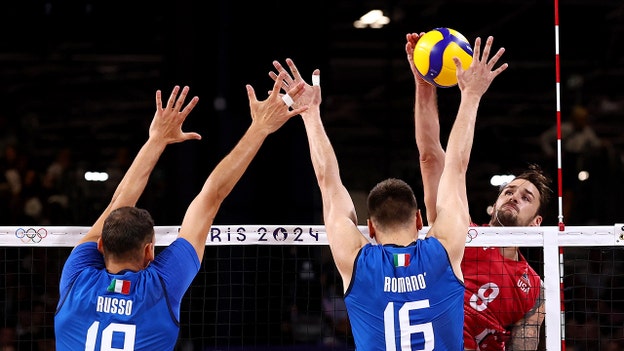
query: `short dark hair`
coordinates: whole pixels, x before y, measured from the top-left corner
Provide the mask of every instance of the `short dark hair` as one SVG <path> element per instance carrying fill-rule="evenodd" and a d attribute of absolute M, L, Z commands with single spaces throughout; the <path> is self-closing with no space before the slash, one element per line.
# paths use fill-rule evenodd
<path fill-rule="evenodd" d="M 151 242 L 154 235 L 154 221 L 148 210 L 127 206 L 113 210 L 105 220 L 103 225 L 102 234 L 102 244 L 105 253 L 120 258 L 124 258 L 143 248 L 144 244 Z"/>
<path fill-rule="evenodd" d="M 544 210 L 549 203 L 553 192 L 550 187 L 552 180 L 545 174 L 540 166 L 536 164 L 529 164 L 526 169 L 519 174 L 513 179 L 522 179 L 528 181 L 534 185 L 537 189 L 540 195 L 540 205 L 537 212 L 538 215 L 542 215 Z M 499 193 L 504 189 L 504 185 L 500 190 Z"/>
<path fill-rule="evenodd" d="M 416 197 L 411 187 L 405 181 L 394 178 L 390 178 L 377 183 L 369 193 L 367 200 L 368 214 L 371 219 L 381 226 L 389 226 L 406 223 L 416 215 L 418 208 Z"/>

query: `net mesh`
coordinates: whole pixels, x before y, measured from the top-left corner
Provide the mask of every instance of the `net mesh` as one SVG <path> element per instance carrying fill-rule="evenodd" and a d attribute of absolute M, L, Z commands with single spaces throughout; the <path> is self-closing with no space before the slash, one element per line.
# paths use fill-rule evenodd
<path fill-rule="evenodd" d="M 233 226 L 213 226 L 200 271 L 186 295 L 182 305 L 180 338 L 176 350 L 355 350 L 342 297 L 343 287 L 332 260 L 322 226 L 281 226 L 237 225 Z M 540 343 L 540 350 L 558 350 L 565 346 L 566 350 L 624 350 L 624 253 L 622 249 L 622 225 L 611 226 L 571 227 L 562 232 L 556 227 L 508 228 L 472 228 L 467 235 L 467 246 L 518 246 L 529 262 L 544 279 L 546 287 L 546 319 Z M 73 245 L 88 227 L 0 227 L 0 314 L 2 331 L 0 346 L 15 345 L 17 350 L 54 350 L 53 318 L 58 296 L 58 283 L 62 266 Z M 156 227 L 158 252 L 175 238 L 177 227 Z"/>

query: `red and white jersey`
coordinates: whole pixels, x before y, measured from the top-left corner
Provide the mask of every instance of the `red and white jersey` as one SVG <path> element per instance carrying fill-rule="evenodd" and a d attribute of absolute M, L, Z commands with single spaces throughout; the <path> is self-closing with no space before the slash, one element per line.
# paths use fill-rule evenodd
<path fill-rule="evenodd" d="M 518 251 L 519 261 L 504 258 L 498 247 L 466 247 L 462 264 L 465 285 L 464 306 L 465 317 L 464 326 L 464 341 L 466 349 L 483 350 L 504 350 L 504 344 L 509 339 L 511 326 L 525 316 L 534 306 L 539 298 L 542 281 L 540 276 L 532 269 L 524 257 Z"/>

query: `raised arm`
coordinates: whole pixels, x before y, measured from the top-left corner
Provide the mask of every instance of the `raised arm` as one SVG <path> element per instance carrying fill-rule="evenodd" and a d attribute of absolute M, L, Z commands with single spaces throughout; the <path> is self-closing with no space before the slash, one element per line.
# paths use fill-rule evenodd
<path fill-rule="evenodd" d="M 309 144 L 311 159 L 322 197 L 324 222 L 331 252 L 338 270 L 341 275 L 345 289 L 350 285 L 355 258 L 360 248 L 369 242 L 357 227 L 357 217 L 354 204 L 347 190 L 341 180 L 338 161 L 321 119 L 320 108 L 321 101 L 320 72 L 317 68 L 312 75 L 313 86 L 305 83 L 293 61 L 287 58 L 286 62 L 291 72 L 284 81 L 285 86 L 289 86 L 300 82 L 304 82 L 305 91 L 299 102 L 309 104 L 309 109 L 301 114 L 303 119 Z M 282 73 L 286 70 L 275 60 L 274 65 L 278 72 Z M 275 72 L 271 75 L 275 80 Z"/>
<path fill-rule="evenodd" d="M 458 83 L 461 93 L 461 99 L 456 119 L 452 127 L 447 145 L 444 169 L 441 176 L 436 204 L 437 218 L 428 234 L 436 237 L 442 242 L 446 249 L 457 276 L 463 278 L 460 266 L 465 246 L 465 238 L 470 221 L 466 189 L 466 174 L 473 142 L 475 125 L 480 100 L 494 79 L 509 66 L 505 63 L 494 69 L 497 62 L 504 52 L 504 48 L 500 48 L 493 57 L 489 58 L 493 37 L 489 36 L 481 54 L 481 38 L 476 38 L 475 43 L 473 60 L 469 68 L 464 71 L 458 58 L 454 58 L 457 71 Z"/>
<path fill-rule="evenodd" d="M 86 234 L 77 244 L 89 241 L 97 241 L 101 234 L 104 221 L 113 210 L 124 206 L 134 206 L 142 194 L 153 170 L 165 147 L 169 144 L 176 143 L 191 139 L 201 139 L 200 134 L 193 132 L 183 132 L 181 128 L 186 118 L 196 105 L 199 97 L 193 97 L 186 107 L 183 106 L 190 87 L 185 86 L 181 91 L 179 86 L 175 86 L 164 108 L 162 105 L 161 90 L 156 91 L 156 111 L 150 126 L 148 139 L 141 148 L 116 189 L 109 204 Z"/>
<path fill-rule="evenodd" d="M 417 72 L 413 58 L 414 49 L 418 40 L 425 32 L 418 33 L 409 33 L 405 36 L 407 40 L 405 48 L 407 56 L 407 60 L 413 74 L 415 83 L 415 98 L 414 111 L 415 133 L 416 142 L 419 153 L 419 160 L 424 190 L 424 201 L 428 225 L 433 224 L 437 216 L 436 207 L 436 203 L 438 188 L 445 160 L 445 152 L 440 141 L 440 131 L 439 116 L 437 102 L 437 91 L 435 86 L 425 81 Z"/>
<path fill-rule="evenodd" d="M 272 91 L 267 99 L 263 101 L 258 101 L 252 86 L 246 86 L 250 107 L 252 120 L 250 125 L 240 140 L 233 149 L 215 168 L 208 177 L 201 190 L 191 203 L 184 217 L 180 231 L 179 236 L 189 241 L 194 247 L 201 263 L 204 254 L 207 235 L 219 208 L 224 200 L 230 193 L 235 185 L 242 176 L 257 153 L 267 136 L 277 130 L 292 117 L 301 113 L 306 110 L 305 106 L 296 108 L 291 110 L 279 95 L 280 85 L 276 82 Z M 292 86 L 288 92 L 290 97 L 296 101 L 303 91 L 303 84 Z"/>

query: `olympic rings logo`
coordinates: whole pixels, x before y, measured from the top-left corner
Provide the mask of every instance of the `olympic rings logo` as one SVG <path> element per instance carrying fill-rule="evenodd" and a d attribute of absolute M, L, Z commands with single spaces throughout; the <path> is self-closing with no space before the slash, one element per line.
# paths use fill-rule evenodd
<path fill-rule="evenodd" d="M 37 230 L 30 228 L 26 230 L 20 228 L 15 231 L 15 236 L 25 243 L 37 243 L 42 242 L 43 238 L 47 237 L 48 232 L 45 228 L 41 228 Z"/>
<path fill-rule="evenodd" d="M 468 230 L 466 238 L 466 243 L 470 243 L 471 242 L 478 236 L 478 232 L 476 229 L 472 228 Z"/>

